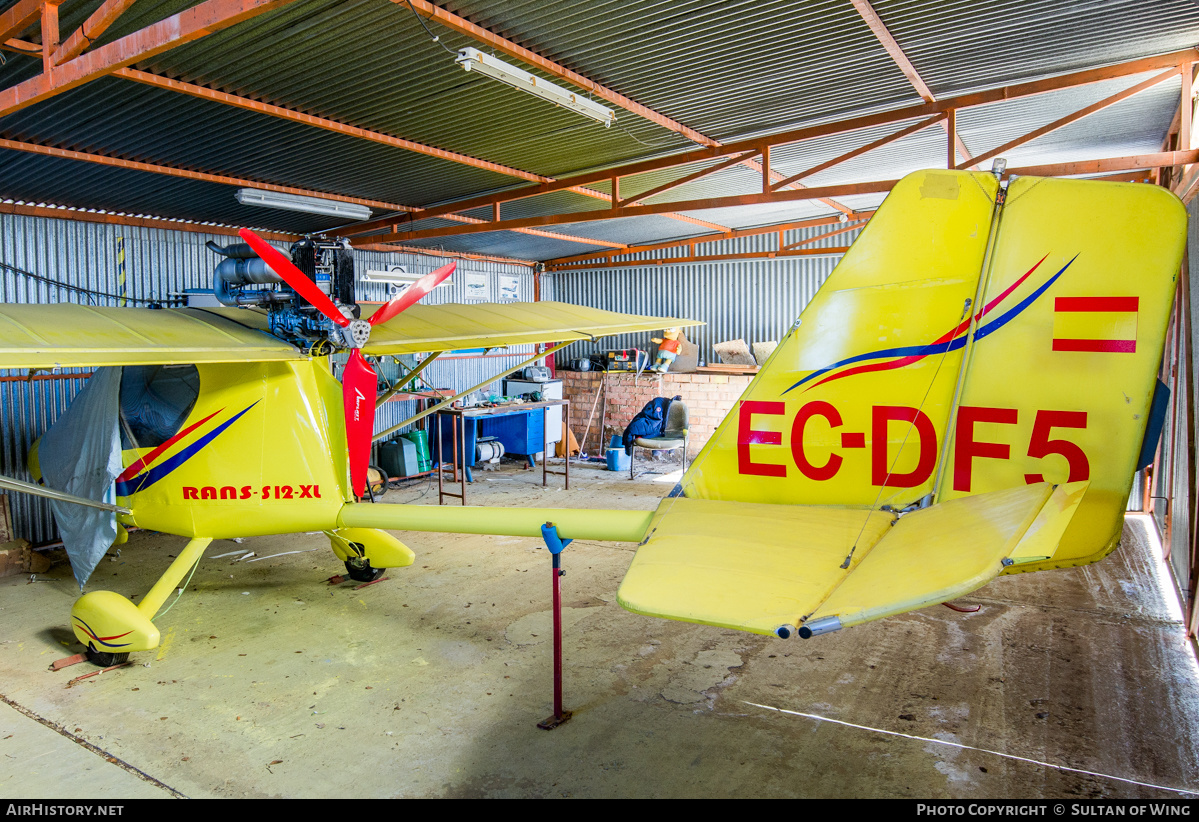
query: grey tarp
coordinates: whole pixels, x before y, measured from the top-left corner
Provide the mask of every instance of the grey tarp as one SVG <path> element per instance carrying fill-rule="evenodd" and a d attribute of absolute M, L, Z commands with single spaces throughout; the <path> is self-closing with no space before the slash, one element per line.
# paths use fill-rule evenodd
<path fill-rule="evenodd" d="M 119 396 L 122 368 L 106 367 L 97 370 L 64 413 L 41 439 L 38 450 L 38 458 L 43 479 L 50 488 L 94 500 L 115 503 L 114 479 L 123 471 L 119 425 Z M 82 589 L 98 563 L 115 540 L 117 532 L 116 514 L 77 504 L 51 500 L 51 506 L 76 579 Z"/>

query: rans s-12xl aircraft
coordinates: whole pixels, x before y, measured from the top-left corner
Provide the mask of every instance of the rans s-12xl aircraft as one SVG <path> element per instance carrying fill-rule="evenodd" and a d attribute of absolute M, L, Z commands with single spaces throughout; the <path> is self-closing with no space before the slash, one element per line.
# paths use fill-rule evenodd
<path fill-rule="evenodd" d="M 379 529 L 541 536 L 543 523 L 554 522 L 559 537 L 640 542 L 617 599 L 633 612 L 779 636 L 812 636 L 957 598 L 1003 574 L 1076 566 L 1100 560 L 1117 545 L 1134 471 L 1156 444 L 1146 433 L 1186 232 L 1186 212 L 1172 194 L 1154 186 L 929 170 L 900 181 L 668 497 L 652 512 L 357 504 L 352 494 L 336 386 L 321 358 L 308 358 L 286 343 L 235 330 L 233 311 L 199 324 L 236 337 L 222 357 L 241 362 L 211 366 L 151 312 L 134 331 L 160 347 L 135 359 L 130 335 L 102 355 L 96 319 L 73 348 L 40 350 L 27 326 L 47 329 L 57 311 L 88 311 L 77 307 L 9 306 L 0 311 L 0 367 L 153 362 L 200 362 L 200 396 L 175 441 L 134 454 L 117 489 L 121 521 L 191 537 L 192 541 L 139 607 L 108 591 L 85 594 L 72 610 L 77 637 L 96 652 L 143 650 L 157 643 L 152 614 L 213 537 L 326 529 L 340 557 L 380 568 L 409 564 L 412 552 Z M 396 320 L 376 328 L 363 353 L 402 351 L 405 332 L 427 350 L 433 342 Z M 622 331 L 688 325 L 680 319 L 608 317 Z M 461 311 L 462 307 L 416 307 L 406 314 L 414 324 L 424 311 Z M 299 488 L 300 498 L 280 499 L 273 486 Z M 590 335 L 602 328 L 580 322 L 564 325 Z M 187 489 L 203 486 L 214 493 L 188 498 Z M 555 330 L 538 339 L 578 339 Z"/>

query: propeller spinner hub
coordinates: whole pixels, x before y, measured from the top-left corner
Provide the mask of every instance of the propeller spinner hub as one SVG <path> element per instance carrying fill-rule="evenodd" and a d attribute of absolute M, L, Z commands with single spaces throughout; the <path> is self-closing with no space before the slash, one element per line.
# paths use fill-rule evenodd
<path fill-rule="evenodd" d="M 360 349 L 365 346 L 369 339 L 371 331 L 371 325 L 365 320 L 352 320 L 348 326 L 343 329 L 343 333 L 347 347 L 348 346 L 355 349 Z"/>

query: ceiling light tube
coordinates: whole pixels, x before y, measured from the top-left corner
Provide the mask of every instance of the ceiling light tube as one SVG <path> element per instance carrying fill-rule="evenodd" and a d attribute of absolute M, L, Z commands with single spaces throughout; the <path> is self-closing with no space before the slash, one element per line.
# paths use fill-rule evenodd
<path fill-rule="evenodd" d="M 347 219 L 359 221 L 369 219 L 372 213 L 370 209 L 364 205 L 248 188 L 242 188 L 237 191 L 235 196 L 238 202 L 243 205 L 258 206 Z"/>
<path fill-rule="evenodd" d="M 411 273 L 402 265 L 391 265 L 384 269 L 368 269 L 363 276 L 362 281 L 372 283 L 383 283 L 402 286 L 410 285 L 423 277 L 425 274 Z M 435 288 L 441 288 L 449 285 L 453 277 L 448 277 Z"/>
<path fill-rule="evenodd" d="M 608 128 L 616 120 L 614 111 L 574 92 L 531 74 L 497 59 L 474 48 L 462 48 L 455 61 L 467 71 L 476 71 L 555 104 L 596 120 Z"/>

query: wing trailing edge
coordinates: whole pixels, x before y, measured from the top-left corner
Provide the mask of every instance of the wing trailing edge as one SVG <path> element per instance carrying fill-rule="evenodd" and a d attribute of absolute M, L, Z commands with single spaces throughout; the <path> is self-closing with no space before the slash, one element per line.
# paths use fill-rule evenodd
<path fill-rule="evenodd" d="M 1041 483 L 952 500 L 899 516 L 890 512 L 831 507 L 774 505 L 680 498 L 664 500 L 617 596 L 621 605 L 633 612 L 765 634 L 790 635 L 808 625 L 855 625 L 957 598 L 986 584 L 1014 563 L 1051 557 L 1088 484 L 1082 482 L 1056 487 Z"/>

